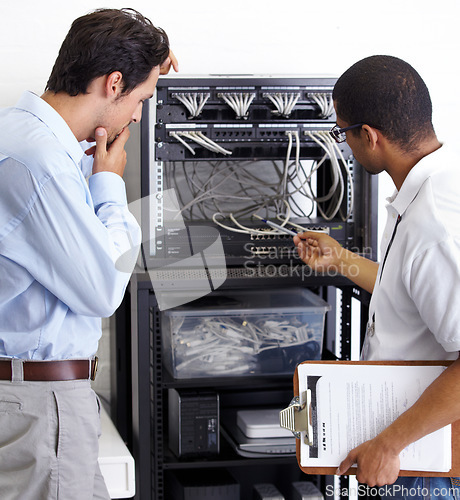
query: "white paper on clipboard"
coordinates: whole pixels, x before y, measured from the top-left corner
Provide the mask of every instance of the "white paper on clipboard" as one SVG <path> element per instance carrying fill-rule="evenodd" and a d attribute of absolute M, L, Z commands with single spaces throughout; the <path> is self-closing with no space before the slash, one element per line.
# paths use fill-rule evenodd
<path fill-rule="evenodd" d="M 337 467 L 347 455 L 349 451 L 365 441 L 374 437 L 391 423 L 417 400 L 427 386 L 439 376 L 446 367 L 441 366 L 369 365 L 304 363 L 298 366 L 299 395 L 300 403 L 307 389 L 311 390 L 311 415 L 313 430 L 313 445 L 308 446 L 302 437 L 300 447 L 300 466 L 305 467 Z M 451 426 L 449 425 L 423 438 L 407 447 L 400 455 L 401 469 L 419 471 L 446 472 L 450 470 L 452 462 L 451 449 Z"/>

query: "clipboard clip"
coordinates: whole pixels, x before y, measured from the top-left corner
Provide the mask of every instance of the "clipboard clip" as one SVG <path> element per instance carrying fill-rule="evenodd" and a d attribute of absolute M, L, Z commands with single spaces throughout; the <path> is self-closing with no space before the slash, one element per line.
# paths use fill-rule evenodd
<path fill-rule="evenodd" d="M 300 439 L 303 432 L 305 433 L 304 442 L 309 446 L 313 445 L 313 430 L 310 417 L 311 397 L 311 390 L 307 389 L 305 393 L 306 397 L 306 402 L 300 404 L 300 397 L 297 396 L 292 399 L 288 407 L 280 411 L 280 426 L 291 431 L 296 438 Z"/>

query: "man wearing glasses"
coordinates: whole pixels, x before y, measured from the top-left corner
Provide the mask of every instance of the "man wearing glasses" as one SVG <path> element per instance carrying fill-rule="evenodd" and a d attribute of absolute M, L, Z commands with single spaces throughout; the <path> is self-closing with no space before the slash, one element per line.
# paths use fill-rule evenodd
<path fill-rule="evenodd" d="M 460 178 L 454 153 L 449 146 L 438 141 L 432 125 L 432 108 L 428 89 L 418 73 L 406 62 L 390 56 L 373 56 L 357 62 L 339 78 L 332 93 L 338 122 L 329 134 L 338 142 L 347 141 L 357 161 L 371 174 L 388 173 L 397 187 L 387 206 L 388 217 L 381 244 L 381 260 L 380 265 L 344 249 L 328 235 L 308 232 L 293 237 L 302 261 L 314 269 L 341 272 L 361 287 L 372 293 L 367 331 L 361 358 L 369 360 L 453 360 L 453 364 L 424 392 L 416 403 L 376 437 L 351 450 L 337 470 L 338 474 L 345 473 L 353 464 L 357 464 L 357 480 L 370 486 L 380 486 L 397 482 L 412 491 L 451 495 L 458 478 L 398 478 L 400 467 L 399 454 L 410 443 L 460 418 L 460 299 Z M 355 271 L 348 276 L 348 269 Z"/>

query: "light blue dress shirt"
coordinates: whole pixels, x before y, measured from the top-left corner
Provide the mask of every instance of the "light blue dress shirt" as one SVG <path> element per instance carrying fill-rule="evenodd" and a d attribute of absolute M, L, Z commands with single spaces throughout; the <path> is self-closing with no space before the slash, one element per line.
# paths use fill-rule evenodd
<path fill-rule="evenodd" d="M 51 106 L 34 94 L 25 92 L 15 107 L 0 110 L 0 356 L 42 360 L 89 358 L 95 354 L 101 334 L 101 318 L 112 315 L 120 303 L 130 277 L 130 271 L 126 266 L 126 254 L 134 266 L 141 239 L 140 228 L 127 206 L 124 180 L 113 172 L 100 172 L 86 179 L 83 170 L 91 170 L 81 146 L 64 120 Z M 124 272 L 117 269 L 116 262 L 120 255 L 124 255 Z"/>

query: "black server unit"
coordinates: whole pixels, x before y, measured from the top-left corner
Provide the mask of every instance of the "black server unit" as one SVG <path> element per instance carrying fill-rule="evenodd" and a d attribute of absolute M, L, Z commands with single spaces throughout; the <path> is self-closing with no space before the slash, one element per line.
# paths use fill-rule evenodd
<path fill-rule="evenodd" d="M 307 478 L 300 473 L 294 456 L 247 458 L 237 455 L 223 438 L 218 455 L 187 458 L 173 454 L 168 445 L 168 391 L 200 391 L 219 394 L 220 415 L 239 407 L 283 406 L 289 402 L 292 391 L 292 376 L 226 377 L 175 379 L 164 369 L 161 312 L 165 307 L 164 296 L 184 294 L 183 304 L 189 299 L 227 290 L 279 288 L 297 286 L 308 287 L 335 306 L 335 286 L 342 291 L 337 315 L 341 330 L 340 344 L 333 354 L 324 349 L 323 357 L 350 358 L 351 302 L 354 297 L 366 308 L 369 297 L 340 275 L 315 274 L 298 259 L 291 236 L 267 225 L 262 218 L 297 232 L 309 229 L 327 232 L 344 246 L 375 260 L 377 231 L 376 217 L 377 183 L 354 159 L 347 143 L 335 144 L 327 132 L 336 124 L 332 96 L 335 77 L 228 76 L 160 77 L 155 96 L 145 104 L 141 126 L 141 180 L 143 241 L 142 254 L 143 274 L 136 273 L 130 283 L 131 361 L 128 374 L 132 411 L 125 419 L 132 427 L 128 433 L 136 464 L 136 498 L 169 499 L 167 484 L 176 484 L 178 476 L 195 471 L 197 476 L 210 477 L 218 470 L 226 469 L 240 486 L 241 498 L 252 498 L 254 484 L 272 482 L 276 488 L 287 491 L 294 482 L 309 480 L 324 488 L 330 478 Z M 334 310 L 326 322 L 325 338 L 335 334 Z"/>

